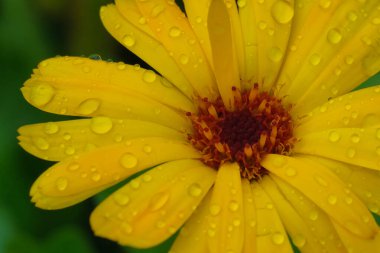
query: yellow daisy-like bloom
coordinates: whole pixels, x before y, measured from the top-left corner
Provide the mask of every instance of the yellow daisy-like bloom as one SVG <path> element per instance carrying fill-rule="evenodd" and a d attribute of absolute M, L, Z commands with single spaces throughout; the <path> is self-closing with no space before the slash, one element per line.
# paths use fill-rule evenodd
<path fill-rule="evenodd" d="M 39 177 L 33 185 L 30 193 L 36 206 L 45 209 L 58 209 L 76 204 L 146 169 L 151 168 L 119 188 L 97 207 L 89 219 L 96 235 L 138 248 L 145 248 L 159 244 L 181 229 L 171 249 L 172 253 L 201 252 L 292 252 L 291 242 L 303 252 L 380 252 L 379 228 L 370 212 L 380 214 L 380 86 L 349 92 L 380 69 L 380 6 L 378 0 L 240 0 L 236 1 L 210 0 L 200 1 L 184 0 L 186 15 L 172 0 L 116 0 L 115 4 L 102 7 L 100 14 L 105 27 L 116 39 L 161 74 L 132 65 L 75 57 L 58 57 L 42 61 L 22 89 L 25 99 L 36 108 L 52 113 L 85 117 L 83 119 L 30 125 L 19 128 L 20 145 L 27 151 L 40 158 L 58 162 Z"/>

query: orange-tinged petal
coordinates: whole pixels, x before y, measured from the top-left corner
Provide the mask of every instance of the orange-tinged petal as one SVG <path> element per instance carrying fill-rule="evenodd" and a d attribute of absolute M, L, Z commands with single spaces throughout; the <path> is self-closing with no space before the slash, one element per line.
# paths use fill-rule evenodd
<path fill-rule="evenodd" d="M 45 209 L 57 209 L 72 205 L 101 191 L 144 169 L 169 161 L 190 158 L 199 158 L 200 154 L 191 146 L 183 142 L 165 139 L 163 138 L 153 137 L 151 138 L 140 138 L 131 140 L 118 144 L 106 146 L 68 158 L 54 165 L 44 172 L 34 183 L 30 191 L 31 196 L 38 207 Z M 72 196 L 72 201 L 66 201 L 64 205 L 60 205 L 54 201 L 60 202 L 62 198 L 68 198 Z M 44 201 L 45 196 L 52 201 Z M 33 197 L 38 195 L 38 200 Z M 78 201 L 78 195 L 82 196 Z"/>
<path fill-rule="evenodd" d="M 318 252 L 346 252 L 340 239 L 333 225 L 329 216 L 322 210 L 311 200 L 302 193 L 302 192 L 291 186 L 275 175 L 271 174 L 270 176 L 276 184 L 278 188 L 293 207 L 294 209 L 313 233 L 313 237 L 309 239 L 305 242 L 305 246 L 308 243 L 314 244 L 314 240 L 320 245 L 315 248 L 323 248 Z M 302 240 L 298 239 L 293 238 L 293 243 L 297 244 L 297 240 L 299 244 L 302 244 Z M 303 248 L 297 245 L 302 250 Z M 290 227 L 288 231 L 291 231 Z"/>
<path fill-rule="evenodd" d="M 101 7 L 100 16 L 102 21 L 106 29 L 112 36 L 129 50 L 133 52 L 159 72 L 182 91 L 187 97 L 191 98 L 194 92 L 189 82 L 163 45 L 150 33 L 146 33 L 147 29 L 143 29 L 146 20 L 142 17 L 142 25 L 138 22 L 136 23 L 133 19 L 134 15 L 128 15 L 131 19 L 131 20 L 124 18 L 114 4 Z M 132 8 L 128 9 L 133 12 Z M 135 15 L 141 15 L 139 13 Z"/>
<path fill-rule="evenodd" d="M 232 86 L 240 90 L 240 82 L 238 65 L 236 53 L 234 47 L 232 27 L 227 8 L 223 1 L 224 0 L 212 0 L 211 3 L 207 23 L 212 51 L 213 65 L 220 95 L 227 110 L 231 111 L 235 108 Z"/>
<path fill-rule="evenodd" d="M 380 128 L 368 128 L 364 129 L 360 128 L 340 128 L 311 133 L 303 136 L 296 144 L 294 148 L 294 152 L 303 154 L 320 156 L 337 160 L 351 164 L 376 170 L 380 170 L 379 164 L 380 164 L 379 148 L 380 144 Z"/>
<path fill-rule="evenodd" d="M 59 161 L 72 156 L 77 155 L 95 148 L 122 142 L 130 139 L 148 137 L 162 137 L 168 139 L 180 140 L 185 141 L 185 135 L 173 129 L 157 124 L 151 122 L 125 119 L 110 119 L 103 117 L 97 117 L 90 119 L 73 120 L 67 121 L 43 123 L 24 126 L 18 129 L 20 136 L 18 136 L 19 144 L 28 152 L 42 159 L 53 161 Z"/>
<path fill-rule="evenodd" d="M 93 229 L 97 235 L 117 241 L 123 245 L 129 245 L 139 248 L 144 248 L 156 245 L 168 238 L 178 230 L 197 207 L 213 183 L 216 174 L 214 169 L 208 167 L 198 160 L 181 160 L 167 163 L 159 166 L 134 179 L 129 183 L 118 190 L 99 205 L 92 214 L 90 220 Z"/>
<path fill-rule="evenodd" d="M 286 101 L 295 103 L 293 110 L 298 113 L 304 113 L 324 102 L 331 97 L 335 97 L 350 91 L 380 70 L 380 50 L 378 25 L 375 24 L 380 17 L 379 5 L 378 1 L 348 1 L 344 0 L 328 1 L 312 1 L 302 0 L 297 2 L 298 9 L 295 14 L 287 55 L 278 83 L 283 86 L 279 95 L 284 96 Z"/>
<path fill-rule="evenodd" d="M 254 201 L 256 208 L 257 225 L 256 226 L 256 234 L 257 252 L 265 252 L 288 253 L 292 253 L 293 251 L 289 241 L 284 227 L 282 223 L 281 219 L 275 206 L 270 198 L 262 188 L 259 183 L 255 182 L 251 184 Z"/>
<path fill-rule="evenodd" d="M 288 183 L 305 194 L 309 198 L 336 221 L 352 233 L 363 238 L 372 238 L 377 230 L 377 225 L 368 210 L 356 196 L 345 190 L 346 188 L 343 182 L 333 173 L 327 168 L 322 165 L 309 160 L 306 160 L 299 157 L 290 157 L 272 154 L 268 154 L 261 162 L 262 166 Z M 348 204 L 344 200 L 351 197 L 352 201 Z"/>
<path fill-rule="evenodd" d="M 311 111 L 302 117 L 297 124 L 298 125 L 295 129 L 295 136 L 301 136 L 311 132 L 318 132 L 329 129 L 338 128 L 348 128 L 361 127 L 365 128 L 372 127 L 380 127 L 380 113 L 377 106 L 380 104 L 380 86 L 375 86 L 369 88 L 358 90 L 336 98 L 332 99 Z M 297 119 L 298 115 L 292 115 Z"/>
<path fill-rule="evenodd" d="M 243 246 L 244 234 L 244 214 L 242 192 L 242 188 L 239 167 L 238 163 L 225 163 L 219 168 L 216 179 L 209 208 L 208 231 L 208 237 L 209 251 L 212 253 L 226 252 L 230 251 L 235 252 L 241 252 Z"/>
<path fill-rule="evenodd" d="M 257 247 L 256 236 L 256 223 L 257 225 L 256 209 L 253 198 L 253 193 L 251 188 L 250 183 L 247 179 L 242 179 L 242 192 L 244 212 L 244 239 L 242 253 L 248 253 L 255 252 Z"/>
<path fill-rule="evenodd" d="M 267 91 L 274 85 L 283 62 L 286 57 L 286 53 L 294 12 L 294 0 L 268 0 L 264 1 L 238 1 L 239 11 L 244 40 L 246 72 L 242 79 L 246 81 L 251 81 L 244 87 L 249 88 L 254 83 L 260 83 L 260 88 Z"/>
<path fill-rule="evenodd" d="M 172 57 L 186 77 L 199 96 L 211 99 L 215 99 L 217 95 L 217 88 L 211 68 L 205 55 L 185 15 L 174 2 L 163 0 L 157 0 L 155 1 L 135 1 L 142 14 L 147 19 L 147 24 L 152 30 L 156 36 Z"/>
<path fill-rule="evenodd" d="M 181 230 L 178 236 L 172 246 L 170 253 L 191 253 L 195 252 L 204 253 L 208 253 L 207 234 L 207 226 L 209 211 L 209 206 L 211 198 L 212 191 L 209 192 L 204 198 L 198 207 L 194 212 Z"/>

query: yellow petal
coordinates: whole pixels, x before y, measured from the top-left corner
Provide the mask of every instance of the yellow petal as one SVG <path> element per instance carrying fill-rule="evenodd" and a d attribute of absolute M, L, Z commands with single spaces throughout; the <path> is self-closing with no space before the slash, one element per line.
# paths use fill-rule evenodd
<path fill-rule="evenodd" d="M 240 82 L 237 58 L 236 54 L 234 50 L 233 37 L 232 29 L 227 8 L 222 0 L 213 0 L 211 3 L 207 23 L 212 51 L 213 65 L 220 95 L 226 108 L 231 111 L 235 108 L 232 86 L 240 90 Z"/>
<path fill-rule="evenodd" d="M 285 96 L 285 100 L 292 103 L 296 103 L 293 109 L 297 112 L 304 113 L 324 102 L 330 97 L 335 97 L 348 92 L 376 73 L 380 70 L 380 53 L 379 34 L 377 22 L 380 17 L 377 1 L 350 1 L 342 0 L 330 1 L 326 0 L 318 1 L 311 1 L 303 0 L 297 2 L 298 8 L 295 14 L 287 55 L 287 59 L 282 69 L 281 76 L 278 83 L 284 85 L 279 96 Z"/>
<path fill-rule="evenodd" d="M 272 201 L 266 193 L 262 188 L 259 183 L 254 182 L 252 185 L 251 183 L 254 201 L 256 208 L 257 219 L 256 232 L 257 252 L 265 252 L 288 253 L 292 253 L 293 251 L 289 241 L 285 230 L 280 217 Z"/>
<path fill-rule="evenodd" d="M 115 192 L 98 206 L 92 214 L 90 220 L 92 228 L 98 236 L 114 240 L 123 245 L 128 245 L 139 248 L 144 248 L 153 246 L 158 244 L 174 234 L 183 224 L 197 207 L 213 183 L 216 174 L 214 169 L 208 167 L 201 162 L 196 160 L 181 160 L 167 163 L 151 170 L 133 180 Z"/>
<path fill-rule="evenodd" d="M 315 236 L 308 225 L 297 212 L 294 208 L 288 201 L 282 194 L 277 187 L 277 186 L 272 179 L 266 175 L 260 183 L 260 184 L 271 199 L 279 214 L 286 230 L 289 234 L 295 246 L 299 249 L 304 253 L 311 253 L 313 252 L 318 253 L 323 251 L 323 247 L 315 237 Z"/>
<path fill-rule="evenodd" d="M 34 106 L 44 111 L 61 114 L 80 116 L 108 116 L 118 118 L 137 118 L 155 122 L 172 127 L 190 126 L 183 112 L 193 108 L 191 102 L 174 89 L 170 89 L 163 86 L 154 72 L 142 69 L 134 70 L 132 66 L 122 64 L 102 62 L 85 58 L 73 57 L 60 57 L 44 61 L 39 65 L 38 74 L 34 74 L 30 79 L 26 81 L 22 90 L 25 99 Z M 152 89 L 157 95 L 151 95 L 149 83 L 157 87 Z M 172 101 L 166 104 L 159 102 L 162 98 Z M 118 75 L 118 71 L 127 73 Z M 138 85 L 141 88 L 130 88 Z M 144 84 L 146 78 L 150 82 Z M 118 69 L 122 65 L 122 70 Z"/>
<path fill-rule="evenodd" d="M 38 207 L 45 209 L 57 209 L 72 205 L 95 194 L 109 187 L 142 170 L 167 161 L 190 158 L 199 158 L 200 154 L 192 147 L 182 142 L 153 137 L 151 138 L 137 139 L 129 140 L 123 143 L 111 145 L 100 148 L 68 158 L 54 165 L 44 172 L 34 183 L 30 191 L 31 196 Z M 67 202 L 61 203 L 63 198 L 67 198 Z M 51 201 L 45 201 L 46 197 Z M 38 196 L 37 200 L 34 196 Z"/>
<path fill-rule="evenodd" d="M 228 252 L 228 251 L 237 252 L 241 252 L 244 238 L 244 213 L 242 194 L 242 188 L 240 174 L 240 166 L 236 163 L 225 163 L 219 168 L 212 194 L 211 202 L 209 207 L 208 232 L 208 237 L 209 249 L 211 253 Z"/>
<path fill-rule="evenodd" d="M 255 252 L 257 247 L 256 236 L 256 223 L 257 225 L 256 209 L 253 198 L 253 195 L 250 183 L 247 179 L 242 179 L 242 192 L 244 212 L 244 240 L 242 253 L 248 253 Z"/>
<path fill-rule="evenodd" d="M 369 88 L 358 90 L 330 100 L 322 105 L 313 110 L 300 120 L 299 125 L 295 130 L 295 135 L 301 136 L 311 132 L 317 132 L 329 129 L 338 128 L 343 128 L 361 127 L 365 128 L 370 127 L 380 127 L 380 113 L 377 106 L 380 104 L 380 86 L 375 86 Z M 292 116 L 297 118 L 297 115 Z"/>
<path fill-rule="evenodd" d="M 304 154 L 320 156 L 337 160 L 351 164 L 360 166 L 376 170 L 380 170 L 379 164 L 380 164 L 379 148 L 380 144 L 380 129 L 372 128 L 368 128 L 364 129 L 360 128 L 340 128 L 336 129 L 333 129 L 320 132 L 311 133 L 303 136 L 296 144 L 294 148 L 294 152 Z"/>
<path fill-rule="evenodd" d="M 292 21 L 294 14 L 294 0 L 273 0 L 259 1 L 243 0 L 238 2 L 239 7 L 239 12 L 244 39 L 246 67 L 246 74 L 243 79 L 252 82 L 248 84 L 256 83 L 260 84 L 261 89 L 268 90 L 272 87 L 276 80 L 283 61 L 286 57 L 286 53 Z"/>
<path fill-rule="evenodd" d="M 185 135 L 173 129 L 157 124 L 151 122 L 135 120 L 119 120 L 102 117 L 97 117 L 90 119 L 75 120 L 67 121 L 43 123 L 23 126 L 18 131 L 20 135 L 18 138 L 22 147 L 28 152 L 42 159 L 53 161 L 59 161 L 71 156 L 88 151 L 94 148 L 122 142 L 130 139 L 148 137 L 162 137 L 168 139 L 180 140 L 185 141 Z"/>
<path fill-rule="evenodd" d="M 338 233 L 349 253 L 354 253 L 375 252 L 379 252 L 380 248 L 380 235 L 379 230 L 374 237 L 375 238 L 368 239 L 364 239 L 353 235 L 343 228 L 338 224 L 334 223 L 334 225 Z"/>
<path fill-rule="evenodd" d="M 213 74 L 210 66 L 196 37 L 191 28 L 190 24 L 185 16 L 174 2 L 169 2 L 165 0 L 158 0 L 154 1 L 136 1 L 138 7 L 142 14 L 147 20 L 147 24 L 152 30 L 156 36 L 169 53 L 173 59 L 177 64 L 199 96 L 214 99 L 217 95 L 217 90 Z"/>
<path fill-rule="evenodd" d="M 194 212 L 181 230 L 178 236 L 174 242 L 170 251 L 168 252 L 173 253 L 208 253 L 207 234 L 207 226 L 209 211 L 209 207 L 211 196 L 211 191 L 209 191 L 202 201 L 198 207 Z"/>
<path fill-rule="evenodd" d="M 191 98 L 193 95 L 193 90 L 189 82 L 180 69 L 161 43 L 150 33 L 146 33 L 147 30 L 142 28 L 146 20 L 141 16 L 143 25 L 133 19 L 132 18 L 136 15 L 129 15 L 132 13 L 128 12 L 128 16 L 131 20 L 124 18 L 113 4 L 101 7 L 100 16 L 105 27 L 112 36 L 129 50 L 133 52 L 159 72 L 182 91 L 187 97 Z"/>
<path fill-rule="evenodd" d="M 308 243 L 314 244 L 316 240 L 319 245 L 314 247 L 323 249 L 318 252 L 346 252 L 338 235 L 331 221 L 330 217 L 313 202 L 300 191 L 290 185 L 275 175 L 271 174 L 270 176 L 274 181 L 279 189 L 308 227 L 313 232 L 313 237 L 309 239 L 305 242 L 305 248 Z M 293 237 L 293 242 L 302 244 L 302 238 Z M 289 232 L 292 230 L 289 227 Z M 303 250 L 302 246 L 300 250 Z"/>
<path fill-rule="evenodd" d="M 295 188 L 303 192 L 309 198 L 313 201 L 332 218 L 352 233 L 360 237 L 367 238 L 371 238 L 377 230 L 377 226 L 370 213 L 360 200 L 356 196 L 345 190 L 346 188 L 343 182 L 333 173 L 327 168 L 310 160 L 306 160 L 299 157 L 290 157 L 271 154 L 265 157 L 261 163 L 263 167 L 284 180 Z M 351 197 L 352 201 L 348 204 L 344 200 Z"/>
<path fill-rule="evenodd" d="M 380 181 L 380 176 L 379 172 L 351 165 L 333 160 L 312 156 L 314 157 L 307 157 L 316 161 L 322 164 L 330 169 L 345 183 L 347 187 L 355 193 L 367 206 L 370 211 L 374 213 L 380 214 L 380 193 L 379 189 Z M 347 202 L 351 202 L 351 199 L 346 199 Z"/>

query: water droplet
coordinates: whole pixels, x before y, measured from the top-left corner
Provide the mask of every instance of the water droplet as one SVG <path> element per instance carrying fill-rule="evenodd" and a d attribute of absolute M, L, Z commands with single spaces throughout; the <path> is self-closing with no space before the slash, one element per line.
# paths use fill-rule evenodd
<path fill-rule="evenodd" d="M 341 137 L 340 133 L 336 131 L 335 132 L 334 130 L 330 132 L 329 135 L 329 139 L 331 142 L 335 142 L 334 143 L 339 141 Z"/>
<path fill-rule="evenodd" d="M 348 148 L 346 154 L 348 158 L 353 158 L 356 154 L 356 150 L 353 148 Z"/>
<path fill-rule="evenodd" d="M 188 188 L 188 192 L 190 196 L 195 197 L 199 197 L 202 193 L 203 191 L 201 187 L 198 183 L 195 183 L 191 184 Z"/>
<path fill-rule="evenodd" d="M 232 200 L 228 205 L 229 210 L 233 212 L 237 211 L 239 209 L 239 205 L 237 201 Z"/>
<path fill-rule="evenodd" d="M 292 177 L 296 175 L 297 173 L 296 169 L 291 167 L 289 167 L 285 170 L 285 174 L 290 177 Z"/>
<path fill-rule="evenodd" d="M 357 12 L 352 11 L 348 13 L 347 16 L 347 17 L 350 21 L 355 22 L 357 20 L 358 16 L 356 13 Z"/>
<path fill-rule="evenodd" d="M 152 147 L 148 145 L 146 145 L 143 147 L 143 151 L 148 154 L 152 152 Z"/>
<path fill-rule="evenodd" d="M 355 133 L 351 135 L 351 139 L 352 143 L 356 143 L 355 144 L 360 142 L 360 136 L 357 134 Z"/>
<path fill-rule="evenodd" d="M 69 171 L 77 171 L 79 169 L 80 165 L 78 163 L 74 162 L 75 163 L 70 163 L 67 168 Z"/>
<path fill-rule="evenodd" d="M 98 110 L 98 109 L 100 105 L 100 101 L 97 99 L 88 99 L 86 100 L 85 100 L 81 103 L 80 104 L 77 109 L 77 113 L 78 113 L 82 115 L 89 115 L 93 113 Z"/>
<path fill-rule="evenodd" d="M 195 20 L 197 24 L 198 22 L 198 24 L 202 23 L 202 17 L 198 16 L 197 16 Z"/>
<path fill-rule="evenodd" d="M 315 175 L 314 178 L 315 181 L 320 185 L 324 187 L 327 187 L 328 186 L 328 182 L 322 177 L 319 175 Z"/>
<path fill-rule="evenodd" d="M 242 8 L 246 6 L 246 0 L 237 0 L 237 4 L 239 8 Z"/>
<path fill-rule="evenodd" d="M 125 64 L 121 62 L 117 64 L 117 69 L 121 71 L 121 70 L 125 70 L 126 68 L 126 64 Z"/>
<path fill-rule="evenodd" d="M 335 29 L 330 29 L 328 32 L 327 37 L 328 41 L 332 44 L 338 44 L 342 39 L 342 35 L 340 31 L 338 29 L 334 28 Z"/>
<path fill-rule="evenodd" d="M 309 59 L 310 64 L 314 66 L 316 66 L 320 64 L 321 60 L 321 56 L 318 54 L 315 53 L 311 55 Z"/>
<path fill-rule="evenodd" d="M 64 133 L 63 135 L 63 139 L 66 141 L 68 141 L 73 137 L 68 133 Z"/>
<path fill-rule="evenodd" d="M 261 30 L 265 30 L 267 27 L 267 23 L 263 21 L 259 21 L 261 22 L 258 22 L 258 28 Z"/>
<path fill-rule="evenodd" d="M 181 35 L 181 31 L 178 27 L 174 26 L 170 28 L 169 31 L 169 36 L 175 38 L 175 37 L 179 37 Z"/>
<path fill-rule="evenodd" d="M 379 25 L 380 23 L 380 18 L 378 17 L 372 19 L 372 24 L 377 25 Z"/>
<path fill-rule="evenodd" d="M 335 195 L 329 195 L 327 200 L 329 204 L 334 205 L 336 204 L 337 200 L 337 196 Z"/>
<path fill-rule="evenodd" d="M 45 138 L 39 137 L 35 138 L 33 138 L 32 141 L 37 148 L 44 151 L 49 149 L 50 146 L 48 142 Z"/>
<path fill-rule="evenodd" d="M 209 211 L 212 216 L 215 216 L 219 214 L 221 210 L 221 207 L 217 204 L 211 204 L 209 208 Z"/>
<path fill-rule="evenodd" d="M 353 56 L 350 55 L 345 58 L 345 62 L 347 65 L 351 65 L 354 61 L 354 60 Z"/>
<path fill-rule="evenodd" d="M 170 196 L 168 192 L 162 192 L 158 193 L 154 196 L 152 198 L 149 205 L 149 209 L 154 212 L 155 211 L 160 210 L 168 201 Z"/>
<path fill-rule="evenodd" d="M 142 179 L 143 179 L 144 182 L 150 182 L 152 180 L 152 176 L 149 174 L 144 174 Z"/>
<path fill-rule="evenodd" d="M 306 240 L 304 236 L 299 234 L 294 236 L 293 235 L 292 240 L 295 246 L 299 247 L 297 248 L 301 248 L 306 244 Z"/>
<path fill-rule="evenodd" d="M 68 180 L 65 178 L 61 177 L 57 179 L 55 184 L 57 189 L 60 191 L 64 191 L 67 188 L 68 184 Z"/>
<path fill-rule="evenodd" d="M 122 156 L 120 161 L 122 166 L 127 169 L 130 169 L 136 167 L 138 162 L 137 157 L 130 153 L 127 153 Z"/>
<path fill-rule="evenodd" d="M 281 0 L 279 0 L 272 5 L 271 14 L 275 21 L 281 24 L 285 24 L 289 23 L 292 19 L 294 15 L 294 11 L 292 6 L 286 2 Z"/>
<path fill-rule="evenodd" d="M 143 16 L 141 16 L 138 21 L 139 24 L 144 25 L 147 23 L 147 19 Z"/>
<path fill-rule="evenodd" d="M 280 156 L 276 156 L 274 160 L 273 158 L 272 164 L 276 167 L 281 168 L 286 164 L 286 159 L 284 157 Z"/>
<path fill-rule="evenodd" d="M 122 39 L 122 44 L 126 46 L 126 47 L 130 47 L 134 46 L 136 42 L 134 37 L 131 35 L 125 35 Z"/>
<path fill-rule="evenodd" d="M 319 216 L 318 211 L 314 210 L 310 212 L 309 215 L 309 219 L 313 221 L 317 220 Z"/>
<path fill-rule="evenodd" d="M 186 65 L 189 61 L 189 57 L 187 55 L 183 54 L 182 54 L 179 59 L 181 64 Z"/>
<path fill-rule="evenodd" d="M 71 146 L 68 146 L 65 150 L 65 154 L 71 156 L 69 155 L 73 155 L 74 154 L 76 150 L 75 147 Z"/>
<path fill-rule="evenodd" d="M 320 0 L 319 5 L 321 8 L 326 9 L 330 7 L 331 5 L 331 0 Z"/>
<path fill-rule="evenodd" d="M 345 197 L 345 200 L 346 204 L 350 205 L 351 203 L 352 205 L 353 199 L 350 197 Z"/>
<path fill-rule="evenodd" d="M 123 233 L 130 234 L 133 232 L 133 228 L 129 223 L 123 222 L 121 226 L 123 231 L 125 232 Z"/>
<path fill-rule="evenodd" d="M 56 124 L 51 122 L 44 124 L 44 132 L 49 135 L 57 133 L 59 130 L 59 126 Z"/>
<path fill-rule="evenodd" d="M 121 206 L 125 206 L 130 202 L 130 198 L 125 194 L 120 192 L 116 192 L 112 197 L 116 204 Z"/>
<path fill-rule="evenodd" d="M 131 188 L 136 190 L 137 189 L 140 187 L 140 180 L 138 179 L 132 179 L 129 184 Z"/>
<path fill-rule="evenodd" d="M 152 17 L 155 18 L 159 16 L 165 9 L 165 7 L 163 5 L 159 4 L 158 4 L 154 7 L 153 8 L 151 14 Z"/>
<path fill-rule="evenodd" d="M 148 83 L 151 83 L 155 81 L 156 80 L 156 76 L 155 72 L 154 72 L 151 70 L 145 70 L 143 74 L 143 80 Z"/>
<path fill-rule="evenodd" d="M 39 84 L 41 85 L 34 86 L 31 88 L 30 95 L 30 100 L 32 104 L 38 107 L 40 107 L 44 106 L 50 102 L 54 96 L 55 92 L 53 87 L 49 85 L 45 84 Z"/>
<path fill-rule="evenodd" d="M 271 240 L 272 238 L 272 241 L 274 244 L 279 245 L 283 244 L 285 240 L 285 236 L 281 233 L 278 232 L 273 234 Z"/>
<path fill-rule="evenodd" d="M 93 132 L 97 134 L 105 134 L 109 132 L 112 128 L 113 127 L 113 123 L 111 119 L 107 117 L 94 117 L 96 118 L 92 118 L 91 121 L 90 127 Z"/>
<path fill-rule="evenodd" d="M 282 59 L 283 55 L 282 50 L 277 47 L 273 47 L 269 50 L 269 54 L 268 55 L 271 61 L 272 60 L 274 62 L 278 62 Z"/>

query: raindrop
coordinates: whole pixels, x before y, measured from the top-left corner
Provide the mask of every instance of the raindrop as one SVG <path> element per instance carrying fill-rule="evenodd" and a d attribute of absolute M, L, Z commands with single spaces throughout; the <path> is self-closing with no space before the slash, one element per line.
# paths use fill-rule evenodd
<path fill-rule="evenodd" d="M 239 8 L 242 8 L 246 6 L 246 0 L 237 0 L 237 4 Z"/>
<path fill-rule="evenodd" d="M 55 184 L 57 189 L 60 191 L 64 191 L 67 188 L 68 184 L 68 180 L 65 178 L 61 177 L 57 179 Z"/>
<path fill-rule="evenodd" d="M 123 224 L 122 222 L 122 227 L 123 231 L 127 234 L 131 234 L 133 231 L 133 227 L 128 223 L 124 222 Z"/>
<path fill-rule="evenodd" d="M 348 158 L 353 158 L 356 154 L 356 150 L 353 148 L 348 148 L 346 154 Z"/>
<path fill-rule="evenodd" d="M 352 143 L 359 143 L 360 139 L 360 136 L 357 134 L 355 133 L 351 135 L 351 139 Z"/>
<path fill-rule="evenodd" d="M 94 117 L 96 118 L 92 118 L 91 121 L 90 127 L 93 132 L 97 134 L 105 134 L 109 132 L 112 128 L 113 127 L 113 123 L 111 119 L 107 117 Z"/>
<path fill-rule="evenodd" d="M 91 177 L 91 178 L 94 182 L 98 182 L 101 178 L 101 174 L 98 172 L 94 172 Z"/>
<path fill-rule="evenodd" d="M 331 142 L 335 142 L 334 143 L 339 141 L 341 137 L 340 133 L 336 131 L 332 131 L 329 133 L 329 137 L 328 137 Z"/>
<path fill-rule="evenodd" d="M 195 197 L 199 197 L 202 193 L 203 192 L 201 187 L 198 183 L 195 183 L 191 184 L 188 188 L 188 192 L 190 196 Z"/>
<path fill-rule="evenodd" d="M 278 232 L 273 234 L 271 240 L 272 238 L 272 241 L 274 244 L 279 245 L 283 244 L 285 240 L 285 236 L 281 233 Z"/>
<path fill-rule="evenodd" d="M 158 4 L 154 7 L 153 8 L 151 14 L 151 16 L 155 18 L 159 16 L 165 9 L 165 7 L 163 5 L 159 4 Z"/>
<path fill-rule="evenodd" d="M 164 205 L 168 202 L 170 194 L 166 192 L 161 192 L 159 193 L 158 193 L 154 196 L 152 198 L 149 205 L 149 209 L 154 212 L 155 211 L 157 211 L 164 207 Z"/>
<path fill-rule="evenodd" d="M 59 130 L 59 126 L 56 124 L 51 122 L 44 124 L 44 132 L 49 135 L 57 133 Z"/>
<path fill-rule="evenodd" d="M 180 55 L 180 56 L 179 60 L 181 64 L 186 65 L 189 61 L 189 57 L 187 55 L 184 54 Z"/>
<path fill-rule="evenodd" d="M 219 214 L 221 210 L 221 207 L 217 204 L 212 204 L 211 206 L 210 204 L 209 211 L 212 216 L 215 216 Z"/>
<path fill-rule="evenodd" d="M 69 155 L 73 155 L 74 154 L 76 150 L 75 151 L 75 147 L 71 146 L 67 147 L 65 150 L 65 154 L 71 156 Z"/>
<path fill-rule="evenodd" d="M 41 85 L 34 86 L 31 88 L 30 95 L 30 100 L 32 104 L 38 107 L 44 106 L 49 103 L 52 99 L 55 93 L 54 89 L 52 86 L 45 84 L 39 84 Z"/>
<path fill-rule="evenodd" d="M 77 109 L 77 113 L 78 113 L 82 115 L 89 115 L 93 113 L 98 110 L 98 109 L 100 105 L 100 101 L 97 99 L 87 99 L 80 103 L 80 104 Z"/>
<path fill-rule="evenodd" d="M 268 55 L 271 61 L 272 60 L 274 62 L 278 62 L 282 59 L 283 55 L 282 51 L 278 47 L 274 47 L 269 50 L 269 54 Z"/>
<path fill-rule="evenodd" d="M 155 72 L 154 72 L 151 70 L 145 70 L 143 74 L 143 80 L 148 83 L 151 83 L 155 81 L 156 80 L 156 76 Z"/>
<path fill-rule="evenodd" d="M 310 64 L 314 66 L 316 66 L 320 64 L 321 60 L 321 56 L 318 54 L 314 53 L 314 55 L 313 53 L 309 59 Z"/>
<path fill-rule="evenodd" d="M 310 212 L 309 215 L 309 219 L 313 221 L 317 220 L 319 216 L 318 211 L 314 210 Z"/>
<path fill-rule="evenodd" d="M 50 146 L 48 142 L 45 138 L 39 137 L 35 138 L 32 139 L 32 140 L 35 146 L 39 149 L 44 151 L 49 149 Z"/>
<path fill-rule="evenodd" d="M 120 161 L 122 166 L 127 169 L 130 169 L 136 167 L 138 162 L 137 157 L 130 153 L 127 153 L 122 156 Z"/>
<path fill-rule="evenodd" d="M 328 182 L 323 178 L 319 175 L 315 175 L 314 178 L 315 181 L 320 185 L 324 187 L 327 187 L 328 186 Z"/>
<path fill-rule="evenodd" d="M 296 169 L 291 167 L 289 167 L 285 170 L 285 174 L 290 177 L 292 177 L 296 175 L 297 173 Z"/>
<path fill-rule="evenodd" d="M 143 179 L 144 182 L 150 182 L 152 180 L 152 176 L 149 174 L 144 174 L 142 179 Z"/>
<path fill-rule="evenodd" d="M 69 164 L 67 168 L 69 171 L 77 171 L 79 169 L 80 165 L 78 163 L 74 162 L 74 163 Z"/>
<path fill-rule="evenodd" d="M 137 189 L 140 187 L 140 181 L 138 179 L 134 179 L 132 180 L 131 180 L 129 184 L 131 188 L 136 190 Z"/>
<path fill-rule="evenodd" d="M 329 204 L 334 205 L 336 204 L 337 200 L 337 196 L 335 195 L 329 195 L 327 200 Z"/>
<path fill-rule="evenodd" d="M 294 15 L 294 11 L 292 6 L 286 2 L 281 0 L 275 2 L 272 6 L 271 12 L 272 16 L 277 23 L 284 24 L 289 23 L 292 19 Z"/>
<path fill-rule="evenodd" d="M 121 206 L 125 206 L 130 202 L 130 198 L 126 194 L 117 192 L 112 196 L 116 204 Z"/>
<path fill-rule="evenodd" d="M 342 35 L 340 31 L 338 29 L 334 28 L 335 29 L 330 29 L 327 35 L 327 37 L 328 41 L 332 44 L 338 44 L 342 39 Z"/>
<path fill-rule="evenodd" d="M 170 28 L 169 31 L 169 36 L 175 38 L 175 37 L 179 37 L 181 35 L 181 31 L 178 27 L 174 26 Z"/>
<path fill-rule="evenodd" d="M 350 55 L 345 58 L 345 62 L 347 65 L 351 65 L 354 61 L 354 60 L 353 56 Z"/>
<path fill-rule="evenodd" d="M 135 42 L 135 38 L 131 35 L 125 35 L 122 39 L 123 46 L 124 44 L 126 47 L 130 47 L 134 46 L 136 41 Z"/>
<path fill-rule="evenodd" d="M 321 8 L 326 9 L 330 7 L 331 5 L 331 0 L 320 0 L 319 5 Z"/>
<path fill-rule="evenodd" d="M 152 147 L 148 145 L 146 145 L 143 147 L 143 151 L 148 154 L 152 152 Z"/>
<path fill-rule="evenodd" d="M 229 210 L 233 212 L 237 211 L 239 209 L 239 205 L 237 201 L 233 200 L 228 204 L 228 206 Z"/>
<path fill-rule="evenodd" d="M 299 247 L 297 248 L 301 248 L 306 244 L 306 240 L 304 236 L 299 234 L 294 236 L 293 235 L 292 240 L 295 246 Z"/>

